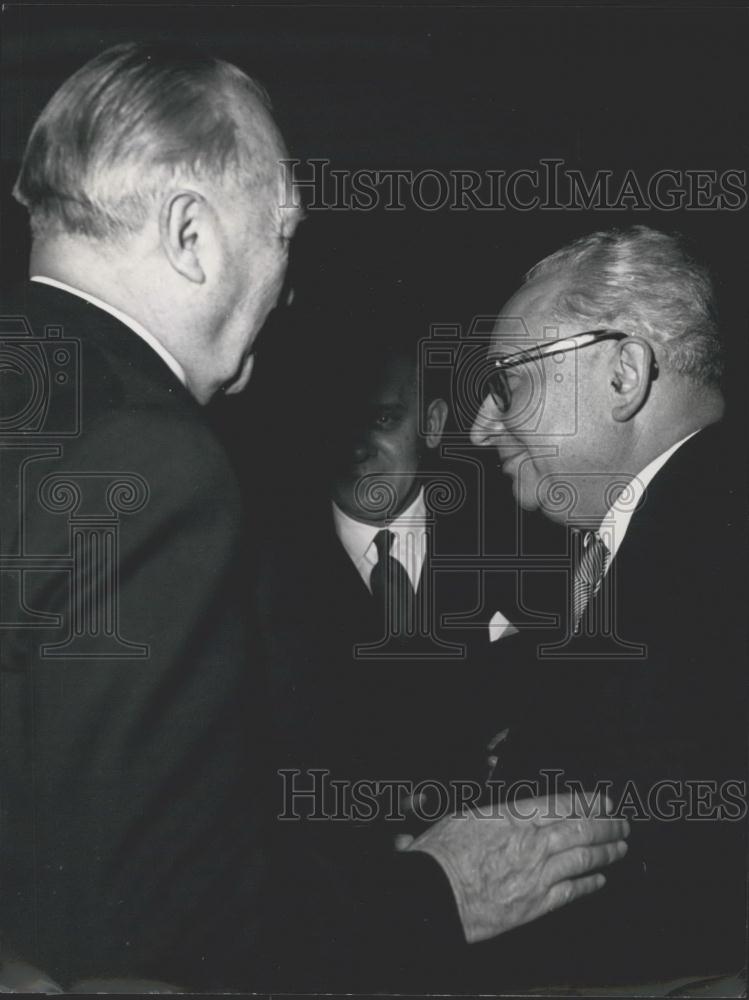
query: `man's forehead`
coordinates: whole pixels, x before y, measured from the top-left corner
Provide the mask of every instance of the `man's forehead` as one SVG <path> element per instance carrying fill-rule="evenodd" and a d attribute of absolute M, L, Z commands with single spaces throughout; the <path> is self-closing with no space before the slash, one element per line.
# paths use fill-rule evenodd
<path fill-rule="evenodd" d="M 255 174 L 255 196 L 259 193 L 285 230 L 292 231 L 305 216 L 303 208 L 294 195 L 291 173 L 288 168 L 289 154 L 282 136 L 272 117 L 265 107 L 256 102 L 243 108 L 242 139 L 250 157 L 251 167 Z"/>
<path fill-rule="evenodd" d="M 384 405 L 407 404 L 417 391 L 417 373 L 415 361 L 405 356 L 397 355 L 380 359 L 372 364 L 362 380 L 365 396 L 368 403 Z"/>
<path fill-rule="evenodd" d="M 491 353 L 506 354 L 531 348 L 560 338 L 560 323 L 555 314 L 554 306 L 564 286 L 562 279 L 547 278 L 530 282 L 519 289 L 506 303 L 496 321 L 491 339 Z"/>

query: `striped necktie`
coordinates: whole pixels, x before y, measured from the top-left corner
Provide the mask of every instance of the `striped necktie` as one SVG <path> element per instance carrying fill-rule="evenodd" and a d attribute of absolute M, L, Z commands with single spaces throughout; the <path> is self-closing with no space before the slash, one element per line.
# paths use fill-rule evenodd
<path fill-rule="evenodd" d="M 391 549 L 396 536 L 391 530 L 383 529 L 376 534 L 374 541 L 378 555 L 378 561 L 371 571 L 370 582 L 373 594 L 383 608 L 387 632 L 390 635 L 405 635 L 415 633 L 416 598 L 408 574 L 398 559 L 391 556 Z"/>
<path fill-rule="evenodd" d="M 573 544 L 573 554 L 575 569 L 573 584 L 573 625 L 576 632 L 579 628 L 582 617 L 600 588 L 610 557 L 609 550 L 604 542 L 596 532 L 573 530 L 572 534 Z"/>

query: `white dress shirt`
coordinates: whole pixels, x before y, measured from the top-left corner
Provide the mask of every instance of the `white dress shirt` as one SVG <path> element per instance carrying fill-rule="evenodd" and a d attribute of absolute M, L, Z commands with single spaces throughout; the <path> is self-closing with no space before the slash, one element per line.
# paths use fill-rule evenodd
<path fill-rule="evenodd" d="M 417 593 L 427 547 L 426 510 L 422 488 L 411 505 L 391 522 L 375 526 L 358 521 L 345 514 L 336 504 L 332 504 L 336 533 L 344 548 L 351 559 L 365 584 L 371 593 L 371 573 L 379 558 L 373 538 L 384 528 L 392 531 L 396 537 L 390 554 L 403 565 Z M 495 641 L 504 635 L 514 634 L 518 631 L 501 612 L 495 612 L 488 625 L 491 642 Z"/>
<path fill-rule="evenodd" d="M 148 344 L 163 360 L 183 385 L 187 385 L 186 376 L 184 370 L 180 364 L 158 339 L 154 336 L 139 323 L 123 312 L 88 293 L 55 279 L 40 275 L 33 275 L 30 280 L 57 288 L 81 298 L 98 308 L 110 314 L 129 328 Z"/>
<path fill-rule="evenodd" d="M 359 521 L 349 516 L 334 503 L 332 504 L 335 528 L 337 535 L 368 589 L 372 590 L 370 580 L 372 570 L 378 561 L 378 554 L 373 538 L 383 529 L 390 530 L 395 536 L 390 555 L 399 561 L 408 574 L 412 587 L 417 591 L 425 558 L 427 541 L 426 528 L 426 512 L 423 487 L 412 503 L 392 521 L 374 525 Z"/>

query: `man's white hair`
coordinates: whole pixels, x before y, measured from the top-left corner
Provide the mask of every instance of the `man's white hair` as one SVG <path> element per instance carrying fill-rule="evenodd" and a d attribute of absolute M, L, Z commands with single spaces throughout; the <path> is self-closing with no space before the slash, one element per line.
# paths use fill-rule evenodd
<path fill-rule="evenodd" d="M 234 65 L 206 56 L 191 47 L 161 43 L 133 43 L 114 46 L 92 59 L 62 84 L 42 112 L 31 133 L 13 194 L 29 211 L 35 236 L 61 232 L 111 240 L 140 230 L 156 202 L 170 184 L 194 177 L 227 181 L 230 176 L 248 188 L 272 182 L 267 153 L 270 103 L 264 90 Z"/>
<path fill-rule="evenodd" d="M 653 344 L 661 365 L 705 384 L 718 382 L 722 373 L 722 352 L 711 280 L 706 269 L 693 261 L 684 248 L 682 239 L 644 226 L 635 226 L 630 229 L 597 232 L 579 239 L 541 260 L 525 276 L 525 282 L 553 276 L 565 279 L 565 286 L 555 302 L 554 311 L 556 319 L 583 321 L 591 327 L 610 327 L 641 336 Z"/>

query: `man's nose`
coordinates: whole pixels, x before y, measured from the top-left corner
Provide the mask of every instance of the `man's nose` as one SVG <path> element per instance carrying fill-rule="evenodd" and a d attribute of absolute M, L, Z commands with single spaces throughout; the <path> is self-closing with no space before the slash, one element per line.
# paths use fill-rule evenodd
<path fill-rule="evenodd" d="M 354 446 L 352 452 L 352 456 L 354 463 L 358 464 L 364 462 L 369 456 L 369 447 L 366 443 L 358 442 Z"/>
<path fill-rule="evenodd" d="M 480 446 L 486 446 L 492 444 L 495 436 L 504 428 L 503 415 L 490 395 L 487 396 L 481 406 L 470 431 L 470 440 L 473 445 Z"/>
<path fill-rule="evenodd" d="M 351 458 L 355 464 L 361 463 L 374 456 L 374 446 L 370 435 L 362 432 L 355 436 L 351 444 L 350 450 Z"/>

